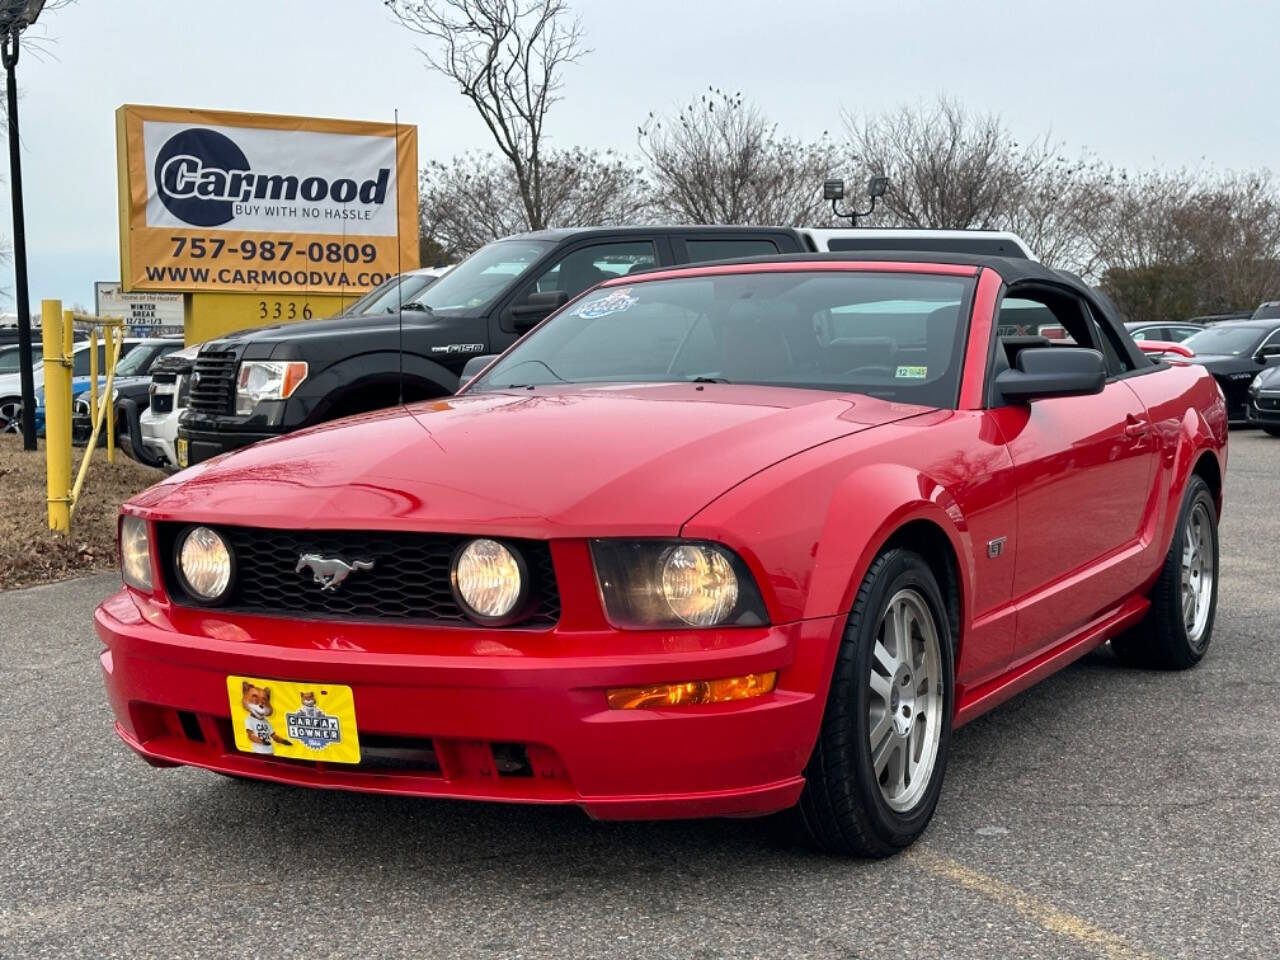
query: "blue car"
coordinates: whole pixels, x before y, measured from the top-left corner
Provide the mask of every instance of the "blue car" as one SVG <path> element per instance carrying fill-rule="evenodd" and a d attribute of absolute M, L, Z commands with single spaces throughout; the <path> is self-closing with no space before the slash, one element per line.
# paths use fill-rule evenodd
<path fill-rule="evenodd" d="M 129 344 L 132 348 L 117 364 L 114 382 L 115 386 L 149 379 L 151 367 L 162 357 L 183 347 L 180 339 L 150 339 Z M 77 376 L 72 379 L 72 411 L 81 398 L 88 399 L 93 378 L 86 376 Z M 45 415 L 44 386 L 36 391 L 35 417 L 37 434 L 42 437 L 45 433 Z M 99 403 L 113 399 L 105 396 L 106 376 L 98 376 Z M 88 440 L 88 432 L 73 437 L 78 443 Z"/>

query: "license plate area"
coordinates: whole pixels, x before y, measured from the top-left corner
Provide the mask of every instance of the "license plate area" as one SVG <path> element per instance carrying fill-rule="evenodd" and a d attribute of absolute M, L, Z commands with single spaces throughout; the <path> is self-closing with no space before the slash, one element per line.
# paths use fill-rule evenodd
<path fill-rule="evenodd" d="M 251 755 L 350 764 L 360 764 L 361 757 L 353 694 L 350 687 L 338 684 L 286 681 L 234 675 L 226 677 L 233 738 L 237 749 Z"/>

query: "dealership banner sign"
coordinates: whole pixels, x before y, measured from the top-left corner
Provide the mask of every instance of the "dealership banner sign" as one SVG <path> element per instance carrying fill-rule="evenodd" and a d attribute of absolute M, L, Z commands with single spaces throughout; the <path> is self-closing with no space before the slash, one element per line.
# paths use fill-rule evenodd
<path fill-rule="evenodd" d="M 418 267 L 416 127 L 392 124 L 127 105 L 117 110 L 122 278 L 125 291 L 308 293 L 359 293 L 402 271 Z"/>

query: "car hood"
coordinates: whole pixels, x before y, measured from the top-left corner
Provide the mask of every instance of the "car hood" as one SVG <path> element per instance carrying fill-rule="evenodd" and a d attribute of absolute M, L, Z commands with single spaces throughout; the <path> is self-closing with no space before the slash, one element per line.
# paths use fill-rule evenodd
<path fill-rule="evenodd" d="M 751 475 L 805 449 L 882 424 L 926 413 L 930 408 L 812 390 L 724 385 L 654 384 L 476 394 L 425 403 L 328 424 L 205 462 L 140 495 L 132 503 L 156 518 L 269 526 L 421 529 L 442 532 L 491 532 L 510 536 L 671 535 L 711 500 Z"/>

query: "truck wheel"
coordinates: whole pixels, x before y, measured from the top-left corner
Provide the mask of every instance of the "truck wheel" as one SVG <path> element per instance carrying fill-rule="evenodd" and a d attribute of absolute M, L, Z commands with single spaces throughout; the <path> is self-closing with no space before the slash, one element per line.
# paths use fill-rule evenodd
<path fill-rule="evenodd" d="M 878 556 L 861 584 L 839 649 L 820 734 L 806 771 L 806 784 L 795 818 L 810 843 L 828 852 L 876 858 L 887 857 L 910 845 L 925 829 L 936 807 L 946 765 L 953 709 L 953 644 L 945 604 L 931 569 L 917 553 L 892 547 Z"/>
<path fill-rule="evenodd" d="M 1158 579 L 1150 594 L 1151 606 L 1145 618 L 1136 627 L 1111 641 L 1114 652 L 1125 664 L 1154 669 L 1187 669 L 1203 658 L 1211 640 L 1217 601 L 1218 538 L 1216 506 L 1208 486 L 1200 476 L 1193 474 L 1186 489 L 1177 527 Z"/>

